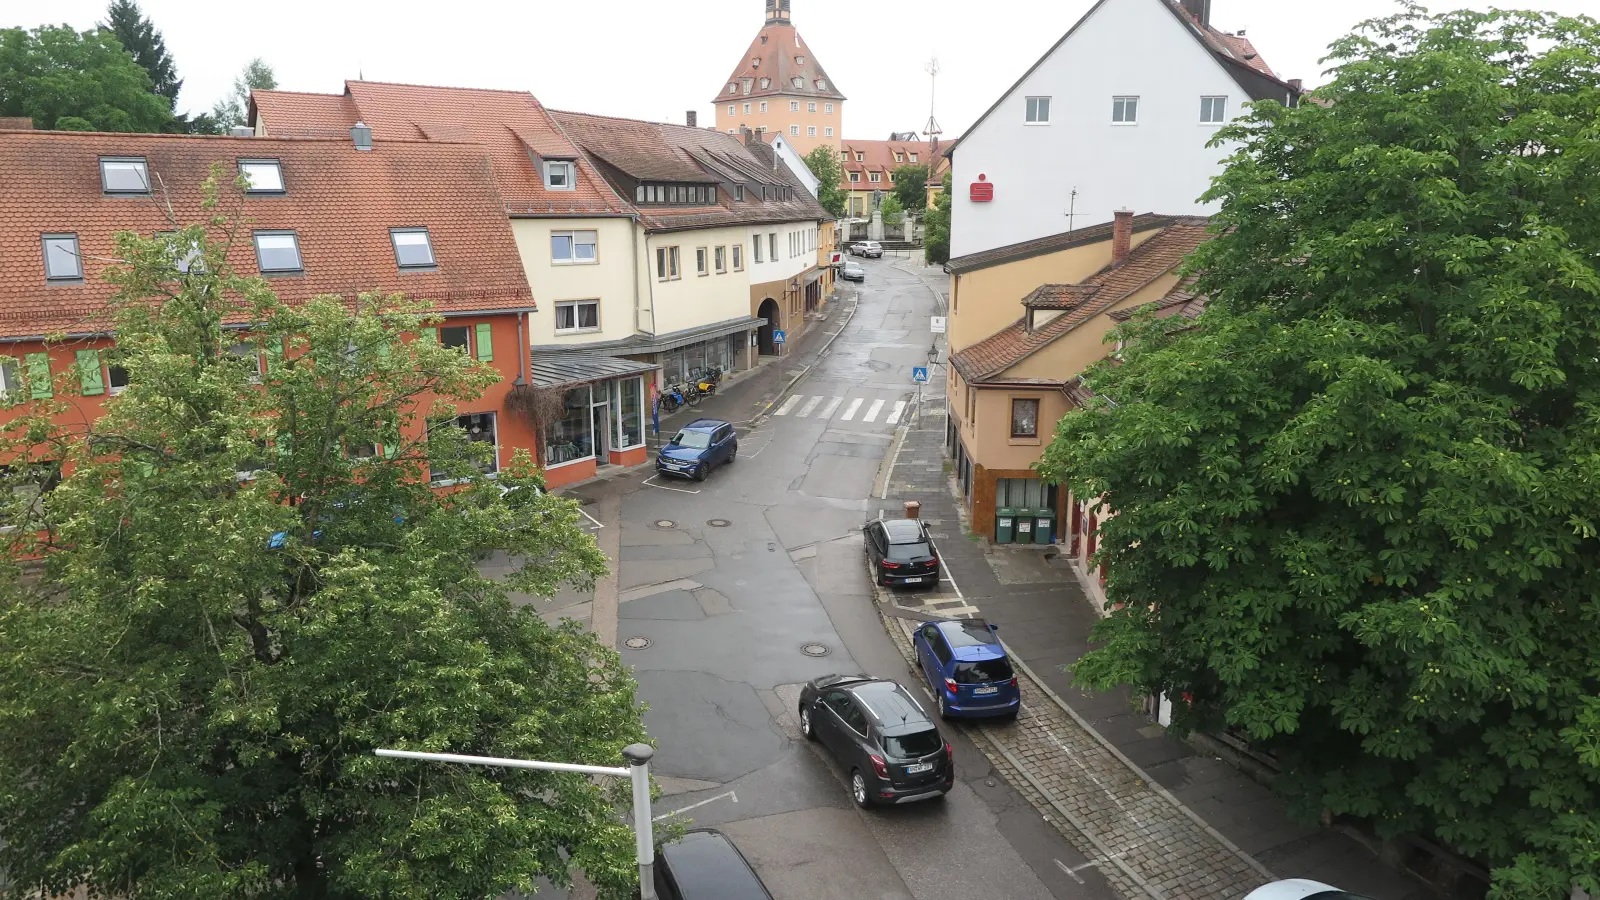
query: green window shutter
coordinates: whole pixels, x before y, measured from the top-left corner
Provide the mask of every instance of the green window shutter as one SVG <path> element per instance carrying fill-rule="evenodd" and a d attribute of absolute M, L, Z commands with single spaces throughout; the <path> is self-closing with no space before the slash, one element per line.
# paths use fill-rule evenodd
<path fill-rule="evenodd" d="M 98 350 L 91 349 L 76 351 L 76 362 L 82 391 L 85 396 L 99 395 L 105 393 L 105 381 L 100 362 Z"/>
<path fill-rule="evenodd" d="M 492 345 L 492 327 L 490 323 L 479 323 L 475 325 L 476 337 L 476 344 L 477 358 L 481 361 L 493 361 L 494 357 Z"/>
<path fill-rule="evenodd" d="M 422 329 L 421 334 L 422 339 L 438 344 L 438 330 L 435 326 Z"/>
<path fill-rule="evenodd" d="M 49 354 L 44 352 L 35 352 L 26 355 L 27 370 L 31 396 L 35 399 L 48 398 L 53 396 L 53 386 L 51 378 Z"/>

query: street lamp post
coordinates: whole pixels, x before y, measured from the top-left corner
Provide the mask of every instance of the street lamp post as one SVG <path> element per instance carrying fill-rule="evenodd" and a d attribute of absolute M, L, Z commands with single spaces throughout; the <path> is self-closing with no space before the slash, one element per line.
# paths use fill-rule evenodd
<path fill-rule="evenodd" d="M 545 770 L 626 777 L 631 780 L 641 900 L 657 900 L 653 877 L 654 849 L 648 764 L 653 755 L 652 747 L 641 743 L 627 746 L 621 751 L 628 767 L 610 767 L 466 755 L 382 749 L 374 750 L 376 756 L 495 767 Z"/>

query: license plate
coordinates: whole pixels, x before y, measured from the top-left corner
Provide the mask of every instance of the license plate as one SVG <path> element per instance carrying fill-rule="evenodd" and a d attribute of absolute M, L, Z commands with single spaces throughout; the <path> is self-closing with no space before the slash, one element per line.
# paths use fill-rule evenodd
<path fill-rule="evenodd" d="M 988 687 L 979 687 L 974 689 L 973 693 L 977 695 L 983 695 L 994 694 L 998 691 L 998 687 L 990 686 Z"/>
<path fill-rule="evenodd" d="M 910 584 L 913 583 L 920 583 L 923 581 L 923 577 L 912 577 L 904 579 L 904 583 Z"/>
<path fill-rule="evenodd" d="M 920 763 L 908 765 L 906 771 L 910 774 L 915 774 L 930 771 L 932 768 L 932 763 Z"/>

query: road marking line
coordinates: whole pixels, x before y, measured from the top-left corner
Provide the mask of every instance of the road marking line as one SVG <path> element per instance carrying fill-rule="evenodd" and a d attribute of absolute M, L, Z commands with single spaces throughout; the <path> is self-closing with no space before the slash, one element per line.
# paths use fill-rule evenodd
<path fill-rule="evenodd" d="M 1086 884 L 1083 878 L 1077 874 L 1077 868 L 1070 868 L 1057 858 L 1054 862 L 1057 867 L 1080 885 Z"/>
<path fill-rule="evenodd" d="M 862 421 L 865 423 L 875 422 L 877 416 L 882 409 L 885 403 L 881 398 L 873 401 Z"/>
<path fill-rule="evenodd" d="M 700 494 L 701 490 L 692 490 L 667 486 L 663 484 L 653 483 L 656 476 L 652 476 L 641 483 L 644 485 L 650 486 L 669 491 L 694 494 Z"/>
<path fill-rule="evenodd" d="M 606 527 L 601 522 L 590 515 L 580 507 L 578 511 L 586 518 L 593 522 L 596 530 Z"/>
<path fill-rule="evenodd" d="M 889 414 L 885 419 L 885 424 L 897 424 L 906 405 L 906 401 L 896 401 Z"/>
<path fill-rule="evenodd" d="M 652 821 L 659 821 L 711 803 L 718 800 L 726 798 L 731 799 L 734 804 L 738 802 L 735 791 L 730 791 L 710 797 L 684 807 L 652 817 Z"/>
<path fill-rule="evenodd" d="M 863 398 L 853 398 L 840 418 L 843 421 L 851 421 L 862 404 Z"/>
<path fill-rule="evenodd" d="M 800 395 L 791 394 L 778 409 L 772 415 L 779 416 L 787 415 L 793 406 L 801 399 Z"/>
<path fill-rule="evenodd" d="M 812 396 L 808 401 L 796 414 L 796 418 L 803 418 L 808 417 L 815 408 L 816 408 L 823 398 L 820 396 Z"/>
<path fill-rule="evenodd" d="M 831 398 L 827 404 L 818 415 L 818 417 L 826 419 L 831 417 L 835 411 L 842 402 L 843 398 L 835 396 Z"/>

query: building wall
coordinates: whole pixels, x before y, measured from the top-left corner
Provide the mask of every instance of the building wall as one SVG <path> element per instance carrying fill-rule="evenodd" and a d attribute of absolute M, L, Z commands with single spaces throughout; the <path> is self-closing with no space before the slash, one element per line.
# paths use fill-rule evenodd
<path fill-rule="evenodd" d="M 1108 0 L 962 140 L 954 155 L 951 254 L 959 256 L 1063 231 L 1070 205 L 1077 225 L 1108 222 L 1117 208 L 1172 214 L 1209 214 L 1216 206 L 1198 202 L 1232 146 L 1205 147 L 1219 126 L 1199 123 L 1201 96 L 1227 96 L 1226 117 L 1237 117 L 1249 97 L 1159 0 Z M 1137 125 L 1112 124 L 1112 97 L 1139 96 Z M 1051 115 L 1047 126 L 1024 123 L 1027 97 L 1051 96 Z M 968 188 L 981 172 L 995 186 L 993 202 L 971 203 Z"/>
<path fill-rule="evenodd" d="M 648 297 L 653 313 L 654 333 L 659 335 L 720 322 L 748 315 L 748 286 L 752 278 L 750 258 L 749 233 L 743 225 L 675 232 L 645 234 L 640 242 L 645 261 L 641 269 L 641 297 Z M 662 281 L 657 270 L 657 249 L 679 247 L 679 277 Z M 732 247 L 742 243 L 746 254 L 745 271 L 736 271 L 732 264 Z M 719 273 L 715 266 L 715 249 L 718 245 L 727 249 L 727 271 Z M 696 251 L 699 247 L 707 250 L 707 274 L 702 276 L 697 272 Z"/>
<path fill-rule="evenodd" d="M 1078 282 L 1109 264 L 1112 257 L 1111 242 L 1107 240 L 951 276 L 951 314 L 948 326 L 951 352 L 957 352 L 987 338 L 1016 321 L 1023 315 L 1021 300 L 1041 284 L 1069 284 Z M 1149 229 L 1132 235 L 1130 249 L 1159 233 L 1159 229 Z"/>
<path fill-rule="evenodd" d="M 757 98 L 724 96 L 716 102 L 716 127 L 723 132 L 736 133 L 742 127 L 782 134 L 802 157 L 818 146 L 828 146 L 838 150 L 843 134 L 843 102 L 838 100 L 823 100 L 812 97 L 775 95 Z M 808 104 L 813 102 L 818 105 L 815 113 L 808 112 Z M 790 103 L 799 103 L 798 112 L 790 112 Z M 791 134 L 789 126 L 798 126 L 799 135 Z M 826 113 L 827 104 L 833 104 L 833 113 Z M 808 127 L 817 129 L 814 136 L 807 133 Z M 766 113 L 761 112 L 761 103 L 767 104 Z M 826 134 L 829 128 L 834 129 L 831 138 Z M 747 104 L 751 112 L 743 112 Z"/>
<path fill-rule="evenodd" d="M 539 310 L 529 316 L 530 345 L 579 345 L 627 338 L 636 332 L 633 222 L 626 218 L 551 219 L 520 218 L 511 220 L 513 234 Z M 559 231 L 596 230 L 598 242 L 595 263 L 554 263 L 552 257 L 551 234 Z M 569 300 L 599 300 L 599 330 L 557 334 L 556 329 L 556 303 Z"/>

